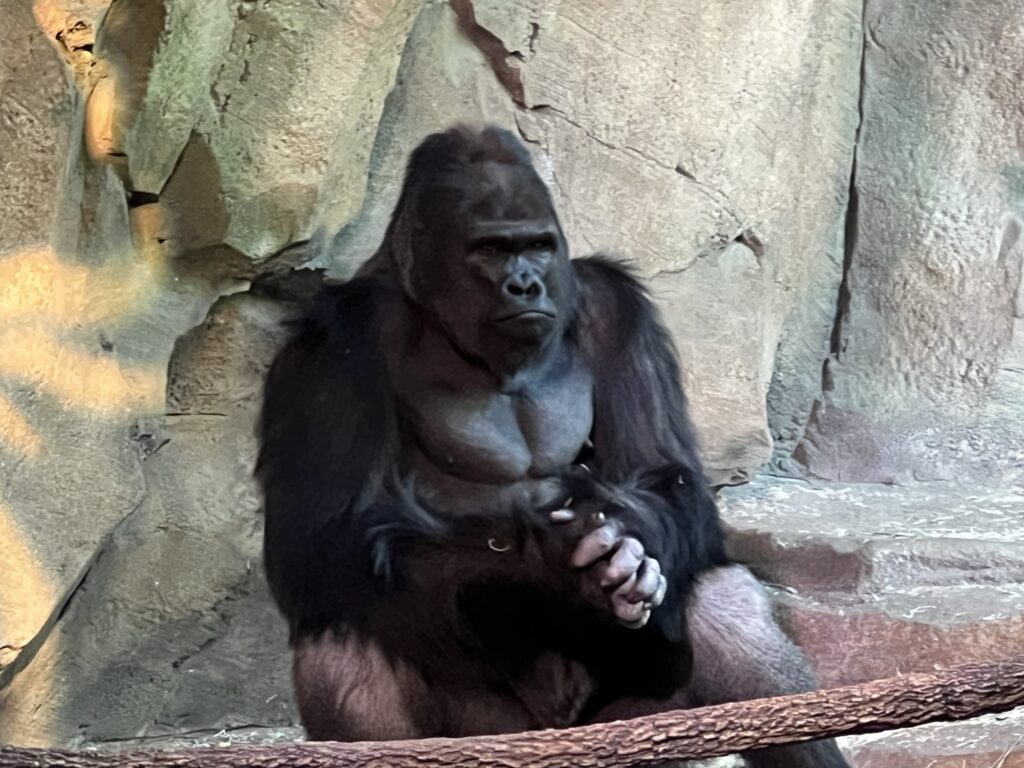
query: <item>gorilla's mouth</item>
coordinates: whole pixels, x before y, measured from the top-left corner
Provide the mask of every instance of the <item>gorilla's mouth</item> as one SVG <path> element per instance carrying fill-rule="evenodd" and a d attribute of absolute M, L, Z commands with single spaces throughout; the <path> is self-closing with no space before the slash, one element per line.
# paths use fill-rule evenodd
<path fill-rule="evenodd" d="M 526 320 L 555 319 L 555 312 L 533 309 L 514 313 L 497 318 L 495 322 L 502 323 Z"/>
<path fill-rule="evenodd" d="M 527 310 L 522 310 L 496 317 L 492 322 L 492 326 L 500 333 L 508 333 L 518 336 L 525 333 L 531 336 L 547 332 L 554 322 L 556 315 L 554 311 L 535 308 Z"/>

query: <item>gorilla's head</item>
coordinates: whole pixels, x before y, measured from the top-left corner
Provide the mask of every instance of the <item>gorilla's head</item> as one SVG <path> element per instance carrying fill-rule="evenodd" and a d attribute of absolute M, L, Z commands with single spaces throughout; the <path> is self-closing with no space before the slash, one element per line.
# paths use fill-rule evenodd
<path fill-rule="evenodd" d="M 527 150 L 509 131 L 493 127 L 476 130 L 461 126 L 427 137 L 411 156 L 402 193 L 384 242 L 407 296 L 437 322 L 460 353 L 507 370 L 511 361 L 525 362 L 566 330 L 576 307 L 576 287 L 565 240 L 547 188 L 535 171 Z"/>

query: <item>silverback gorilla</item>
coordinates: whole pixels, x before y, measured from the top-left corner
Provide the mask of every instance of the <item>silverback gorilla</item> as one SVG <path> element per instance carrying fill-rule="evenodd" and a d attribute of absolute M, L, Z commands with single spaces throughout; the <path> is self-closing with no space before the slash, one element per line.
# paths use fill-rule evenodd
<path fill-rule="evenodd" d="M 412 154 L 400 198 L 380 248 L 351 281 L 325 287 L 273 364 L 266 381 L 257 472 L 266 499 L 265 563 L 275 600 L 290 623 L 297 699 L 310 739 L 381 740 L 506 732 L 602 721 L 661 710 L 802 691 L 814 684 L 801 652 L 777 629 L 762 589 L 746 569 L 728 562 L 715 503 L 702 472 L 672 343 L 643 287 L 621 266 L 599 257 L 571 260 L 549 193 L 520 142 L 504 129 L 458 127 L 428 137 Z M 752 766 L 846 766 L 833 742 L 754 751 L 745 757 Z"/>

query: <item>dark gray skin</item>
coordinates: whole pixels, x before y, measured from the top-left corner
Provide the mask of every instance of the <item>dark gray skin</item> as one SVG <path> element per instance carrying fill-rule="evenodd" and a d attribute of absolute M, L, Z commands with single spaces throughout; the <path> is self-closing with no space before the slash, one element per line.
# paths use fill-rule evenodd
<path fill-rule="evenodd" d="M 381 251 L 362 268 L 361 276 L 377 276 L 400 285 L 402 300 L 389 305 L 379 333 L 386 380 L 392 388 L 400 438 L 393 459 L 401 481 L 432 514 L 451 521 L 486 516 L 500 522 L 526 510 L 544 510 L 538 548 L 525 551 L 516 579 L 536 578 L 574 593 L 630 636 L 650 633 L 661 611 L 684 612 L 693 672 L 669 695 L 621 695 L 609 701 L 593 697 L 606 681 L 584 657 L 554 649 L 541 650 L 513 674 L 460 656 L 461 635 L 416 634 L 433 620 L 446 627 L 449 593 L 489 568 L 501 569 L 512 540 L 483 538 L 475 555 L 456 543 L 411 550 L 404 590 L 379 597 L 355 595 L 336 605 L 307 580 L 293 589 L 289 572 L 326 556 L 313 548 L 326 529 L 321 522 L 310 543 L 288 537 L 301 510 L 290 508 L 310 483 L 326 483 L 330 476 L 305 474 L 304 464 L 324 453 L 323 446 L 297 459 L 297 468 L 277 470 L 322 424 L 315 419 L 286 445 L 287 429 L 303 412 L 264 428 L 260 476 L 268 495 L 268 573 L 279 603 L 292 624 L 297 701 L 309 736 L 314 739 L 379 740 L 507 732 L 611 720 L 668 710 L 812 690 L 815 682 L 803 655 L 777 627 L 760 584 L 740 565 L 723 565 L 704 570 L 683 603 L 666 600 L 667 570 L 648 552 L 664 544 L 627 531 L 626 524 L 599 504 L 570 499 L 565 475 L 597 435 L 597 382 L 610 372 L 593 368 L 566 331 L 581 321 L 574 314 L 581 285 L 546 189 L 530 165 L 481 160 L 440 181 L 411 203 L 403 198 Z M 847 765 L 832 741 L 753 752 L 744 757 L 755 768 L 840 768 Z M 306 397 L 316 410 L 322 390 L 300 388 L 319 368 L 271 373 L 265 410 Z M 648 661 L 642 645 L 593 639 L 624 651 L 610 662 L 625 681 Z M 512 628 L 558 616 L 516 603 Z M 301 338 L 290 367 L 315 354 Z M 329 383 L 323 401 L 351 395 Z M 312 593 L 324 606 L 311 613 L 304 606 Z M 317 625 L 317 617 L 333 613 L 337 620 Z M 281 459 L 270 453 L 275 441 L 282 442 Z M 288 485 L 273 473 L 298 475 Z M 484 599 L 500 606 L 501 593 Z M 408 634 L 415 647 L 402 646 Z"/>

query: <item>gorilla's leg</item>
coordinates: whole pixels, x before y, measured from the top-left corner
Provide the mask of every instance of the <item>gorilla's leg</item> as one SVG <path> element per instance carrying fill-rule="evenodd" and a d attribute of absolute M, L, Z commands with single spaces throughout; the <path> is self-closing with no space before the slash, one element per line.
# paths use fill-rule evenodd
<path fill-rule="evenodd" d="M 351 635 L 340 636 L 328 631 L 320 635 L 301 638 L 294 647 L 293 677 L 299 711 L 309 739 L 344 741 L 407 739 L 424 735 L 416 719 L 413 705 L 425 692 L 423 681 L 409 668 L 392 664 L 374 644 Z"/>
<path fill-rule="evenodd" d="M 703 574 L 694 592 L 688 611 L 690 635 L 693 646 L 693 676 L 689 692 L 693 707 L 810 691 L 816 689 L 816 681 L 803 654 L 784 634 L 775 622 L 762 586 L 747 569 L 734 565 L 713 570 Z M 848 768 L 847 764 L 832 739 L 795 745 L 759 750 L 743 755 L 753 768 Z"/>
<path fill-rule="evenodd" d="M 340 635 L 328 631 L 318 635 L 301 638 L 294 647 L 293 677 L 299 711 L 309 739 L 315 741 L 399 740 L 435 736 L 465 736 L 527 730 L 536 726 L 520 702 L 512 697 L 478 689 L 469 690 L 444 684 L 428 686 L 421 674 L 409 664 L 388 658 L 374 642 L 351 635 Z"/>

